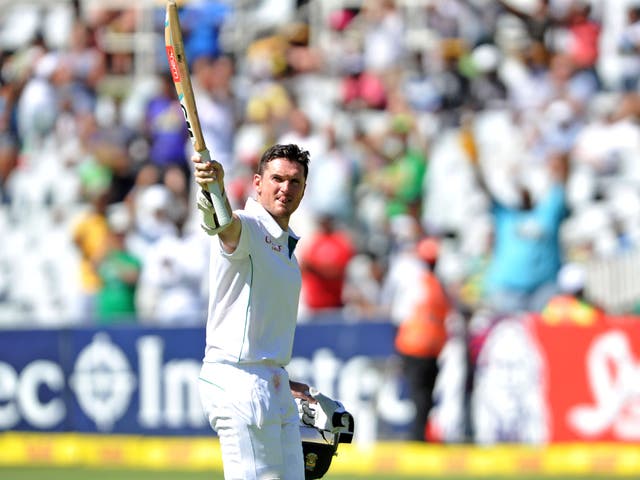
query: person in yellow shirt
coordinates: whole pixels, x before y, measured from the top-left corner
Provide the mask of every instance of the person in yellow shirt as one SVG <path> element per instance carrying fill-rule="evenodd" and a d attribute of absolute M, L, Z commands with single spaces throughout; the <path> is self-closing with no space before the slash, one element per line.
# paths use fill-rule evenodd
<path fill-rule="evenodd" d="M 104 255 L 108 240 L 109 230 L 106 214 L 108 201 L 106 192 L 94 195 L 91 199 L 91 204 L 89 210 L 83 213 L 73 227 L 73 240 L 80 254 L 80 267 L 79 271 L 81 294 L 81 303 L 80 310 L 85 320 L 92 320 L 95 312 L 95 298 L 101 286 L 101 281 L 97 271 L 97 264 Z"/>

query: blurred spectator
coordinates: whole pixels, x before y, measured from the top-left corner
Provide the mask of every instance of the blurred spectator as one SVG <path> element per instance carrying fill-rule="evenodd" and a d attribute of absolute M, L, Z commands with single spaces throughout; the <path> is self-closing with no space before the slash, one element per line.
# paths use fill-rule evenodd
<path fill-rule="evenodd" d="M 16 140 L 9 134 L 2 134 L 0 137 L 0 206 L 9 205 L 11 202 L 10 181 L 11 175 L 17 166 L 18 162 L 18 146 Z"/>
<path fill-rule="evenodd" d="M 531 1 L 507 0 L 502 0 L 501 3 L 507 8 L 509 12 L 517 16 L 524 22 L 528 35 L 535 44 L 542 45 L 548 41 L 548 34 L 554 23 L 556 16 L 552 15 L 549 0 L 535 0 Z"/>
<path fill-rule="evenodd" d="M 17 123 L 18 131 L 21 141 L 27 145 L 40 145 L 45 136 L 49 134 L 54 127 L 56 118 L 59 112 L 60 105 L 59 100 L 59 87 L 70 79 L 70 74 L 67 69 L 62 63 L 62 56 L 56 52 L 48 52 L 35 60 L 33 75 L 26 83 L 19 96 L 17 103 Z"/>
<path fill-rule="evenodd" d="M 311 43 L 311 30 L 308 24 L 300 22 L 294 22 L 284 28 L 284 33 L 289 44 L 286 55 L 289 68 L 289 76 L 292 77 L 304 78 L 305 75 L 310 74 L 322 73 L 325 60 L 319 48 Z"/>
<path fill-rule="evenodd" d="M 109 203 L 118 203 L 124 201 L 135 182 L 135 167 L 132 162 L 126 144 L 120 141 L 110 141 L 101 141 L 94 149 L 95 158 L 99 165 L 100 165 L 108 171 L 109 179 Z"/>
<path fill-rule="evenodd" d="M 347 224 L 352 220 L 354 213 L 354 191 L 358 178 L 357 164 L 346 149 L 341 147 L 337 140 L 336 126 L 330 125 L 325 128 L 327 144 L 327 152 L 314 157 L 313 171 L 310 175 L 305 193 L 306 202 L 312 212 L 318 215 L 327 215 Z"/>
<path fill-rule="evenodd" d="M 341 100 L 346 108 L 350 108 L 356 110 L 361 108 L 382 109 L 386 106 L 387 98 L 387 91 L 381 78 L 377 75 L 373 73 L 356 70 L 343 78 L 341 88 Z"/>
<path fill-rule="evenodd" d="M 554 100 L 565 100 L 575 112 L 584 113 L 587 103 L 599 89 L 599 81 L 590 70 L 581 68 L 574 58 L 566 53 L 560 52 L 554 54 L 550 57 L 548 69 L 542 77 L 539 91 L 542 95 L 537 108 L 544 108 Z"/>
<path fill-rule="evenodd" d="M 247 27 L 255 31 L 255 35 L 259 36 L 266 31 L 268 32 L 290 23 L 294 21 L 296 14 L 296 6 L 300 5 L 301 1 L 289 0 L 258 0 L 255 5 L 247 14 Z"/>
<path fill-rule="evenodd" d="M 410 439 L 416 441 L 426 441 L 427 422 L 433 403 L 433 392 L 438 371 L 438 358 L 444 346 L 447 336 L 445 322 L 452 308 L 441 282 L 435 274 L 435 270 L 439 252 L 439 243 L 437 239 L 427 236 L 418 243 L 416 251 L 417 256 L 424 264 L 418 283 L 419 293 L 407 317 L 402 320 L 398 327 L 395 339 L 395 348 L 402 358 L 403 371 L 408 383 L 409 393 L 416 411 L 412 426 Z"/>
<path fill-rule="evenodd" d="M 398 325 L 408 317 L 413 309 L 421 290 L 420 281 L 424 268 L 424 263 L 417 255 L 416 246 L 422 235 L 422 230 L 417 220 L 409 215 L 398 215 L 391 219 L 389 223 L 391 242 L 389 250 L 386 254 L 388 259 L 388 264 L 384 275 L 380 297 L 386 313 L 394 324 Z"/>
<path fill-rule="evenodd" d="M 206 56 L 200 56 L 194 59 L 192 72 L 195 97 L 198 99 L 198 112 L 205 142 L 212 155 L 223 165 L 226 171 L 233 172 L 233 158 L 234 132 L 238 122 L 237 115 L 237 107 L 232 87 L 232 81 L 235 67 L 231 59 L 225 56 L 214 58 Z"/>
<path fill-rule="evenodd" d="M 427 169 L 427 161 L 423 146 L 418 138 L 413 117 L 406 114 L 397 114 L 392 118 L 389 131 L 383 140 L 382 149 L 382 154 L 386 157 L 387 163 L 383 168 L 375 172 L 372 180 L 376 189 L 384 193 L 386 197 L 386 212 L 389 217 L 401 214 L 411 214 L 418 216 L 422 198 L 424 179 Z"/>
<path fill-rule="evenodd" d="M 542 311 L 542 318 L 550 324 L 572 324 L 586 326 L 593 325 L 603 315 L 603 311 L 585 298 L 586 274 L 584 266 L 577 263 L 568 263 L 563 265 L 558 274 L 558 282 L 559 292 L 551 298 Z"/>
<path fill-rule="evenodd" d="M 401 36 L 404 26 L 404 19 L 393 0 L 366 0 L 355 17 L 347 22 L 343 29 L 357 40 L 346 45 L 350 59 L 342 64 L 341 100 L 345 107 L 356 110 L 363 109 L 382 109 L 386 107 L 389 91 L 397 86 L 402 61 L 405 54 L 404 44 L 395 40 Z"/>
<path fill-rule="evenodd" d="M 637 138 L 628 127 L 628 118 L 624 118 L 631 113 L 632 102 L 615 94 L 600 94 L 590 102 L 587 120 L 576 136 L 572 159 L 575 165 L 580 168 L 579 173 L 589 172 L 595 176 L 595 188 L 601 179 L 625 174 L 623 160 L 627 152 L 636 151 L 635 145 Z M 592 198 L 596 192 L 591 192 Z"/>
<path fill-rule="evenodd" d="M 334 217 L 326 215 L 318 219 L 318 229 L 304 245 L 304 249 L 299 253 L 299 259 L 302 276 L 302 289 L 301 296 L 302 302 L 311 314 L 320 310 L 337 309 L 343 307 L 343 291 L 346 275 L 346 268 L 355 252 L 354 246 L 347 232 L 337 227 Z"/>
<path fill-rule="evenodd" d="M 501 60 L 501 53 L 495 45 L 486 43 L 478 46 L 471 51 L 469 56 L 470 66 L 469 92 L 470 96 L 468 103 L 471 108 L 478 110 L 497 108 L 505 108 L 507 97 L 507 89 L 499 74 L 499 68 Z"/>
<path fill-rule="evenodd" d="M 16 121 L 16 103 L 19 91 L 19 87 L 13 82 L 7 81 L 4 74 L 0 71 L 0 130 L 6 134 L 16 137 L 18 136 Z"/>
<path fill-rule="evenodd" d="M 178 166 L 188 172 L 190 167 L 188 166 L 186 150 L 189 139 L 182 109 L 176 97 L 175 89 L 170 75 L 161 75 L 159 92 L 146 104 L 146 129 L 149 140 L 149 155 L 150 161 L 162 170 L 171 166 Z"/>
<path fill-rule="evenodd" d="M 128 206 L 130 211 L 134 211 L 137 207 L 138 199 L 138 195 L 142 193 L 146 188 L 161 182 L 162 178 L 161 172 L 158 166 L 151 162 L 147 162 L 140 167 L 135 176 L 134 184 L 128 193 L 125 202 Z"/>
<path fill-rule="evenodd" d="M 357 320 L 362 319 L 366 320 L 378 318 L 387 319 L 387 314 L 381 300 L 381 292 L 386 266 L 382 257 L 371 251 L 363 251 L 355 254 L 348 263 L 345 274 L 345 283 L 343 288 L 344 318 Z"/>
<path fill-rule="evenodd" d="M 590 72 L 594 77 L 598 77 L 595 67 L 598 59 L 599 49 L 599 39 L 601 31 L 601 23 L 592 17 L 592 6 L 590 1 L 586 0 L 573 0 L 570 5 L 567 17 L 566 27 L 568 32 L 567 44 L 561 47 L 562 50 L 566 50 L 578 68 Z"/>
<path fill-rule="evenodd" d="M 81 291 L 80 296 L 80 314 L 89 320 L 93 320 L 96 309 L 95 298 L 102 285 L 100 277 L 97 271 L 99 260 L 104 257 L 108 242 L 109 228 L 107 220 L 108 192 L 105 191 L 90 197 L 90 205 L 87 211 L 82 213 L 74 222 L 72 233 L 74 243 L 81 256 L 79 269 Z"/>
<path fill-rule="evenodd" d="M 185 221 L 189 213 L 189 207 L 193 208 L 189 203 L 190 185 L 190 180 L 181 168 L 176 166 L 166 169 L 162 177 L 162 182 L 171 195 L 172 201 L 171 217 L 177 223 L 181 223 Z"/>
<path fill-rule="evenodd" d="M 229 17 L 232 12 L 232 8 L 228 2 L 215 0 L 213 1 L 202 1 L 185 3 L 181 18 L 181 26 L 187 32 L 185 36 L 185 53 L 187 58 L 191 63 L 190 67 L 193 67 L 193 62 L 200 57 L 217 58 L 222 52 L 222 48 L 220 42 L 220 34 L 225 22 Z"/>
<path fill-rule="evenodd" d="M 201 234 L 200 228 L 190 231 L 186 223 L 188 211 L 184 210 L 174 218 L 176 235 L 164 235 L 156 242 L 149 246 L 143 263 L 136 299 L 137 311 L 143 322 L 156 325 L 200 325 L 206 317 L 206 290 L 203 284 L 207 279 L 209 238 Z"/>
<path fill-rule="evenodd" d="M 441 97 L 442 101 L 440 113 L 447 125 L 455 124 L 455 120 L 458 114 L 458 110 L 465 105 L 468 100 L 468 79 L 463 73 L 460 68 L 461 60 L 467 53 L 467 45 L 459 39 L 448 39 L 439 42 L 438 49 L 435 53 L 435 58 L 437 58 L 436 68 L 430 73 L 437 85 L 441 93 Z"/>
<path fill-rule="evenodd" d="M 477 177 L 481 185 L 492 199 L 493 229 L 492 257 L 486 273 L 484 286 L 488 303 L 499 312 L 535 311 L 539 312 L 556 290 L 556 276 L 562 263 L 562 251 L 559 235 L 560 226 L 566 215 L 565 184 L 568 173 L 568 154 L 558 152 L 549 159 L 552 178 L 552 183 L 536 202 L 528 186 L 519 185 L 519 195 L 518 204 L 511 206 L 500 202 L 491 192 L 485 184 L 481 172 Z"/>
<path fill-rule="evenodd" d="M 432 60 L 432 56 L 426 52 L 418 51 L 413 54 L 412 58 L 405 69 L 401 87 L 401 91 L 405 97 L 410 108 L 417 113 L 422 112 L 433 112 L 437 111 L 442 107 L 443 101 L 443 91 L 442 86 L 438 80 L 437 75 L 434 74 L 438 67 Z"/>
<path fill-rule="evenodd" d="M 323 159 L 328 147 L 327 139 L 322 131 L 315 129 L 307 112 L 300 108 L 295 106 L 287 115 L 282 123 L 280 135 L 278 136 L 277 143 L 282 144 L 296 144 L 310 153 L 311 161 Z M 308 199 L 305 194 L 296 214 L 292 219 L 294 229 L 304 238 L 315 229 L 314 218 L 324 215 L 330 212 L 314 211 L 314 207 L 319 205 L 313 203 L 313 199 Z M 314 169 L 310 169 L 307 181 L 308 188 L 315 192 L 326 187 L 320 183 L 324 179 L 317 178 Z"/>
<path fill-rule="evenodd" d="M 95 32 L 87 25 L 83 23 L 78 19 L 73 26 L 69 40 L 69 45 L 64 54 L 65 63 L 71 71 L 72 77 L 70 82 L 64 93 L 65 98 L 72 106 L 72 111 L 86 113 L 95 110 L 98 94 L 98 89 L 106 73 L 106 58 L 104 52 L 99 49 L 96 44 Z"/>
<path fill-rule="evenodd" d="M 138 8 L 123 6 L 115 9 L 95 1 L 83 9 L 85 19 L 95 36 L 98 49 L 105 54 L 105 66 L 108 74 L 115 75 L 125 75 L 132 74 L 134 70 L 133 50 L 109 48 L 108 41 L 114 37 L 130 35 L 135 32 L 140 13 Z"/>
<path fill-rule="evenodd" d="M 327 146 L 327 141 L 323 133 L 315 129 L 309 116 L 302 108 L 294 108 L 289 113 L 283 126 L 283 130 L 278 138 L 278 143 L 283 144 L 296 144 L 307 150 L 313 159 L 321 157 L 326 152 Z"/>
<path fill-rule="evenodd" d="M 380 75 L 388 82 L 392 81 L 389 77 L 395 70 L 399 69 L 405 52 L 403 43 L 396 40 L 401 37 L 405 26 L 403 17 L 394 0 L 365 0 L 361 10 L 363 37 L 363 65 L 365 71 Z"/>
<path fill-rule="evenodd" d="M 133 217 L 133 226 L 128 238 L 127 245 L 132 253 L 144 262 L 147 254 L 152 246 L 165 236 L 176 236 L 177 228 L 173 220 L 174 208 L 182 209 L 183 205 L 179 202 L 174 201 L 172 194 L 164 184 L 154 183 L 136 190 Z"/>
<path fill-rule="evenodd" d="M 66 161 L 73 170 L 79 182 L 80 196 L 86 198 L 109 187 L 111 180 L 111 172 L 107 167 L 98 163 L 94 150 L 98 137 L 99 126 L 94 112 L 68 116 L 64 118 L 73 120 L 60 131 L 60 143 L 61 153 Z M 65 142 L 62 138 L 66 138 Z"/>
<path fill-rule="evenodd" d="M 120 204 L 113 204 L 108 213 L 108 236 L 106 248 L 102 256 L 97 262 L 97 270 L 101 285 L 97 293 L 96 302 L 96 308 L 97 324 L 106 325 L 136 322 L 135 294 L 141 268 L 140 260 L 128 251 L 125 244 L 125 239 L 131 225 L 130 216 L 124 205 Z"/>
<path fill-rule="evenodd" d="M 621 54 L 622 70 L 622 88 L 628 92 L 634 92 L 638 90 L 640 74 L 640 5 L 631 4 L 627 8 L 625 21 L 626 23 L 620 34 L 618 42 L 618 48 Z"/>
<path fill-rule="evenodd" d="M 140 134 L 125 124 L 122 117 L 122 103 L 118 100 L 105 100 L 103 107 L 95 107 L 97 112 L 84 113 L 79 111 L 76 118 L 80 141 L 75 151 L 68 152 L 67 156 L 76 157 L 77 167 L 84 193 L 89 194 L 93 191 L 98 191 L 108 188 L 110 192 L 109 203 L 122 202 L 134 183 L 136 166 L 131 155 L 131 145 Z M 105 110 L 100 112 L 101 108 Z"/>

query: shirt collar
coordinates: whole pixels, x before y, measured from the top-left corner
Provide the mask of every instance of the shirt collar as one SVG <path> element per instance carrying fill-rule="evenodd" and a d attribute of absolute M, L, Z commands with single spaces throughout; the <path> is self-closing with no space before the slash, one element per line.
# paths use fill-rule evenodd
<path fill-rule="evenodd" d="M 278 241 L 284 243 L 286 240 L 289 252 L 290 259 L 298 242 L 299 238 L 289 227 L 287 231 L 282 230 L 282 229 L 275 220 L 264 208 L 260 203 L 253 198 L 249 197 L 246 202 L 245 206 L 245 210 L 257 216 L 261 221 L 271 236 Z"/>

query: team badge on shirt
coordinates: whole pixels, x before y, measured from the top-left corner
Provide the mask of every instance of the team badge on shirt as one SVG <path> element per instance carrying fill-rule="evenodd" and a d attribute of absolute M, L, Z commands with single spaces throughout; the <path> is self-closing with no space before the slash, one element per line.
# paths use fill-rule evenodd
<path fill-rule="evenodd" d="M 281 245 L 274 243 L 270 236 L 266 235 L 268 236 L 265 236 L 265 243 L 269 245 L 273 251 L 280 253 L 282 250 L 282 245 Z"/>

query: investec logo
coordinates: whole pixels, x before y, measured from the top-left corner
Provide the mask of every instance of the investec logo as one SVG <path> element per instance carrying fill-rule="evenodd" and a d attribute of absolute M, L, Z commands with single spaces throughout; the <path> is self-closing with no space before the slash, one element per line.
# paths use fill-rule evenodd
<path fill-rule="evenodd" d="M 129 409 L 137 386 L 139 398 L 138 422 L 141 428 L 180 427 L 201 427 L 206 424 L 202 411 L 197 390 L 197 379 L 201 363 L 191 359 L 179 359 L 163 363 L 164 340 L 157 336 L 143 336 L 137 341 L 138 371 L 134 373 L 126 356 L 120 347 L 112 342 L 108 334 L 102 332 L 95 335 L 90 343 L 77 356 L 69 384 L 81 409 L 101 431 L 110 431 Z M 64 400 L 65 379 L 63 369 L 55 362 L 47 360 L 37 360 L 30 363 L 18 374 L 11 365 L 0 362 L 0 430 L 10 429 L 19 423 L 22 418 L 33 427 L 41 429 L 53 428 L 63 422 L 67 414 L 67 407 Z M 43 388 L 52 393 L 47 399 L 41 398 L 40 393 Z"/>

